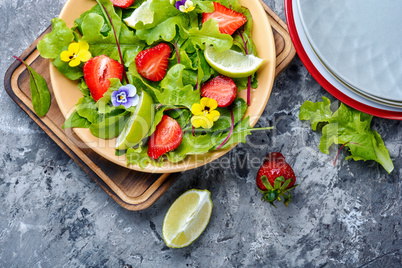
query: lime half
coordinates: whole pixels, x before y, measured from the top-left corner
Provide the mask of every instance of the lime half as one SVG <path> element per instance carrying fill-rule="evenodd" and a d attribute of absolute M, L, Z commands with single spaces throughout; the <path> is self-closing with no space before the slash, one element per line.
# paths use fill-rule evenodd
<path fill-rule="evenodd" d="M 217 52 L 213 46 L 209 45 L 206 48 L 204 52 L 205 57 L 208 63 L 219 73 L 229 77 L 236 78 L 247 77 L 251 75 L 256 72 L 265 60 L 257 57 L 253 55 L 246 55 L 240 52 L 232 50 L 227 50 L 221 53 Z"/>
<path fill-rule="evenodd" d="M 200 190 L 192 189 L 181 195 L 170 207 L 164 219 L 162 231 L 164 241 L 168 247 L 177 248 L 181 248 L 189 245 L 200 236 L 208 224 L 212 211 L 213 205 L 210 192 L 207 190 Z"/>
<path fill-rule="evenodd" d="M 135 27 L 138 22 L 142 22 L 144 25 L 149 24 L 153 22 L 154 14 L 154 12 L 150 9 L 150 5 L 152 1 L 153 0 L 148 0 L 144 2 L 130 15 L 130 16 L 122 20 L 130 27 L 135 28 Z"/>
<path fill-rule="evenodd" d="M 136 145 L 146 136 L 150 129 L 154 118 L 154 105 L 152 97 L 143 90 L 139 100 L 139 102 L 134 112 L 130 117 L 123 130 L 117 138 L 115 148 L 119 150 L 124 150 L 128 148 Z"/>

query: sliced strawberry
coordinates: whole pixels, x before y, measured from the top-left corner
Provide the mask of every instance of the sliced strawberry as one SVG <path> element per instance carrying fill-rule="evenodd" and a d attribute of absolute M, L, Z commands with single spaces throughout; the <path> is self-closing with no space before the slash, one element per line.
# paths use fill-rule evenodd
<path fill-rule="evenodd" d="M 89 89 L 92 96 L 95 101 L 98 101 L 108 89 L 110 85 L 110 78 L 117 78 L 122 80 L 123 76 L 124 67 L 118 62 L 110 58 L 105 55 L 101 55 L 88 60 L 84 65 L 83 70 L 85 82 L 87 83 Z"/>
<path fill-rule="evenodd" d="M 201 90 L 201 96 L 214 99 L 217 101 L 219 107 L 226 107 L 230 105 L 235 99 L 237 94 L 237 86 L 231 78 L 221 75 L 220 75 L 207 82 L 202 85 Z"/>
<path fill-rule="evenodd" d="M 156 127 L 156 131 L 152 134 L 148 143 L 148 156 L 154 159 L 158 159 L 162 155 L 167 152 L 171 151 L 177 148 L 181 144 L 183 137 L 183 133 L 181 128 L 178 122 L 174 119 L 164 114 L 160 123 Z"/>
<path fill-rule="evenodd" d="M 129 7 L 134 4 L 135 0 L 111 0 L 111 1 L 115 7 L 119 7 L 124 9 Z"/>
<path fill-rule="evenodd" d="M 211 13 L 203 13 L 202 24 L 211 18 L 218 20 L 219 29 L 221 33 L 226 34 L 232 35 L 237 29 L 247 22 L 247 18 L 242 14 L 234 11 L 220 4 L 221 3 L 214 2 L 215 11 Z"/>
<path fill-rule="evenodd" d="M 152 81 L 161 81 L 166 74 L 169 59 L 171 51 L 171 48 L 165 43 L 161 43 L 156 46 L 142 51 L 137 55 L 135 61 L 138 73 L 145 78 Z"/>

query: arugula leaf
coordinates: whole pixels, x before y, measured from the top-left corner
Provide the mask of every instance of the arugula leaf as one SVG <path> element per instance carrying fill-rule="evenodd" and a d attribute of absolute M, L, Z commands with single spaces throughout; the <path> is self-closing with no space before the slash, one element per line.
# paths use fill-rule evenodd
<path fill-rule="evenodd" d="M 86 128 L 90 127 L 91 123 L 86 118 L 82 117 L 78 114 L 76 110 L 67 118 L 62 127 L 62 129 L 71 128 Z"/>
<path fill-rule="evenodd" d="M 348 147 L 351 154 L 345 159 L 364 160 L 373 160 L 381 164 L 389 174 L 394 168 L 394 167 L 388 151 L 380 135 L 375 131 L 371 131 L 371 126 L 372 116 L 353 109 L 347 106 L 342 103 L 336 112 L 332 113 L 330 109 L 331 104 L 329 99 L 323 97 L 323 102 L 314 103 L 307 101 L 301 106 L 299 116 L 300 120 L 309 120 L 314 131 L 319 123 L 327 123 L 322 129 L 322 136 L 319 148 L 324 154 L 329 154 L 329 148 L 333 143 L 337 144 L 341 144 Z"/>
<path fill-rule="evenodd" d="M 55 59 L 63 50 L 67 46 L 71 43 L 74 39 L 73 31 L 69 28 L 68 28 L 63 20 L 59 18 L 53 18 L 52 21 L 52 31 L 44 36 L 42 40 L 38 42 L 37 48 L 40 53 L 41 57 L 49 59 Z"/>
<path fill-rule="evenodd" d="M 136 148 L 129 148 L 126 153 L 127 163 L 127 165 L 137 165 L 144 169 L 146 168 L 148 164 L 159 167 L 163 166 L 163 158 L 159 158 L 158 160 L 155 160 L 149 157 L 147 153 L 148 147 L 146 146 L 142 146 L 142 144 L 141 144 Z"/>

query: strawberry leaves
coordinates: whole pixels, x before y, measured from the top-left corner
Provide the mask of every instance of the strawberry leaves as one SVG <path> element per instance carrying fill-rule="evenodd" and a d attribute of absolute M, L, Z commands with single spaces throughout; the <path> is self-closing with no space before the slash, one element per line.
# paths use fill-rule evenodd
<path fill-rule="evenodd" d="M 295 185 L 292 187 L 287 189 L 292 180 L 292 179 L 285 180 L 283 176 L 276 178 L 274 182 L 274 186 L 272 186 L 268 180 L 267 176 L 262 176 L 261 178 L 262 184 L 266 187 L 267 191 L 259 190 L 263 195 L 261 200 L 269 202 L 272 206 L 277 207 L 274 205 L 274 201 L 278 200 L 279 201 L 283 201 L 286 207 L 292 200 L 292 197 L 289 191 L 293 189 L 299 185 Z"/>

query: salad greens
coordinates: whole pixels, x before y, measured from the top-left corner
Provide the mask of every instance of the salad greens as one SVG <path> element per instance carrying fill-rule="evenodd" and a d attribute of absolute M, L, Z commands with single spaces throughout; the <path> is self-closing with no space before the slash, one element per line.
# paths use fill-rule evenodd
<path fill-rule="evenodd" d="M 248 105 L 243 99 L 237 98 L 230 107 L 218 108 L 221 116 L 211 129 L 194 130 L 190 124 L 192 104 L 200 102 L 200 90 L 202 83 L 219 74 L 205 62 L 204 52 L 206 45 L 213 45 L 216 50 L 220 52 L 230 49 L 257 56 L 257 50 L 251 38 L 252 20 L 250 10 L 239 5 L 238 0 L 214 0 L 246 16 L 248 22 L 232 35 L 220 33 L 217 20 L 211 19 L 201 24 L 202 13 L 214 12 L 213 0 L 192 0 L 195 8 L 192 12 L 186 13 L 180 11 L 168 0 L 137 0 L 131 7 L 124 9 L 114 7 L 110 0 L 96 0 L 94 7 L 80 15 L 72 28 L 68 28 L 62 19 L 56 18 L 52 20 L 52 31 L 39 42 L 38 49 L 42 57 L 53 60 L 53 65 L 69 79 L 78 81 L 78 86 L 83 96 L 75 106 L 75 110 L 65 122 L 62 128 L 89 128 L 93 135 L 106 139 L 117 137 L 135 108 L 114 107 L 110 104 L 112 92 L 118 90 L 122 84 L 129 83 L 135 85 L 138 91 L 146 91 L 153 99 L 156 105 L 153 125 L 144 140 L 135 148 L 129 148 L 126 152 L 127 164 L 136 164 L 143 168 L 150 164 L 157 166 L 163 165 L 163 159 L 153 160 L 147 154 L 146 138 L 154 132 L 163 115 L 167 114 L 178 121 L 184 132 L 182 143 L 177 149 L 166 154 L 167 159 L 174 163 L 181 161 L 188 155 L 202 154 L 216 149 L 221 145 L 225 149 L 238 142 L 245 142 L 245 138 L 255 129 L 250 127 L 249 118 L 243 118 Z M 60 55 L 71 43 L 85 40 L 89 45 L 89 52 L 94 56 L 105 55 L 120 62 L 118 46 L 121 50 L 122 59 L 128 75 L 128 81 L 115 79 L 110 79 L 111 83 L 109 89 L 96 103 L 90 93 L 83 77 L 82 63 L 74 68 L 60 59 Z M 167 42 L 172 49 L 167 72 L 163 80 L 159 82 L 152 82 L 142 77 L 136 69 L 135 58 L 140 51 L 154 46 L 161 42 Z M 251 77 L 233 79 L 239 90 L 258 86 L 257 77 L 254 73 Z M 135 20 L 129 20 L 135 12 Z M 259 128 L 264 130 L 269 128 Z"/>
<path fill-rule="evenodd" d="M 394 168 L 394 167 L 388 151 L 380 135 L 375 131 L 371 130 L 371 121 L 373 116 L 366 114 L 351 108 L 341 103 L 337 111 L 332 112 L 330 108 L 331 103 L 328 98 L 323 97 L 323 102 L 314 103 L 307 100 L 301 107 L 299 116 L 300 120 L 309 120 L 312 128 L 315 132 L 319 124 L 323 123 L 322 134 L 321 141 L 319 147 L 322 153 L 329 154 L 329 147 L 334 143 L 349 147 L 350 155 L 345 159 L 364 160 L 373 160 L 381 164 L 389 174 Z"/>
<path fill-rule="evenodd" d="M 18 57 L 14 56 L 16 59 L 26 66 L 29 74 L 30 80 L 31 97 L 34 110 L 36 114 L 40 117 L 46 115 L 50 107 L 51 99 L 50 92 L 45 79 L 41 76 L 34 70 L 24 61 Z"/>

